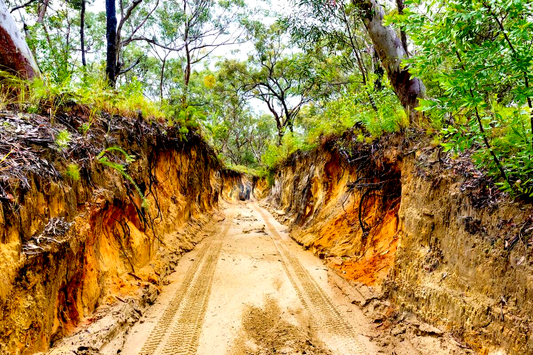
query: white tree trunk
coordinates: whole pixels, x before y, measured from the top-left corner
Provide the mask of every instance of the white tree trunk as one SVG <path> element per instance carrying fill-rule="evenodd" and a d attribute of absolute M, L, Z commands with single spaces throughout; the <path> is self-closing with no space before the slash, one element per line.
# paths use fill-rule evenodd
<path fill-rule="evenodd" d="M 413 109 L 418 106 L 418 98 L 422 97 L 425 92 L 425 88 L 421 80 L 410 75 L 407 68 L 401 66 L 402 59 L 406 58 L 406 52 L 401 40 L 394 29 L 383 25 L 384 11 L 376 0 L 353 0 L 354 4 L 360 11 L 363 22 L 369 34 L 383 66 L 387 72 L 390 82 L 402 104 L 412 118 L 416 116 L 416 111 Z"/>
<path fill-rule="evenodd" d="M 29 80 L 39 74 L 38 67 L 28 46 L 3 0 L 0 0 L 0 70 L 4 70 Z"/>

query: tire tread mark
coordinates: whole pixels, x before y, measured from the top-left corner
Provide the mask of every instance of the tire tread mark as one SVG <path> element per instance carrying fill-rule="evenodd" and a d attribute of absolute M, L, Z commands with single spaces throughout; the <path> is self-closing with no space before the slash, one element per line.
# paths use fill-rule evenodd
<path fill-rule="evenodd" d="M 228 232 L 231 225 L 232 218 L 229 218 L 221 233 L 216 237 L 206 255 L 205 261 L 197 274 L 198 275 L 188 290 L 182 301 L 183 306 L 179 310 L 169 331 L 169 335 L 165 344 L 160 354 L 165 355 L 177 354 L 190 355 L 196 354 L 203 323 L 207 309 L 215 272 L 222 246 L 222 241 Z"/>
<path fill-rule="evenodd" d="M 156 325 L 152 330 L 148 338 L 145 342 L 139 354 L 140 355 L 151 355 L 156 353 L 166 338 L 168 338 L 169 329 L 175 321 L 176 315 L 181 308 L 183 301 L 191 287 L 196 275 L 200 274 L 198 271 L 204 260 L 208 250 L 212 249 L 212 241 L 209 241 L 203 245 L 193 262 L 186 271 L 185 278 L 180 286 L 176 291 L 172 299 L 163 312 Z M 227 217 L 227 221 L 224 226 L 223 230 L 228 230 L 232 219 Z"/>
<path fill-rule="evenodd" d="M 366 354 L 362 351 L 360 343 L 354 336 L 355 332 L 353 328 L 344 318 L 330 299 L 300 262 L 288 249 L 275 227 L 269 222 L 267 217 L 260 207 L 253 206 L 262 217 L 267 227 L 271 232 L 273 236 L 273 241 L 278 251 L 282 258 L 283 267 L 300 300 L 311 316 L 321 326 L 320 330 L 330 332 L 334 337 L 336 343 L 346 350 L 345 354 L 350 354 L 359 355 Z"/>

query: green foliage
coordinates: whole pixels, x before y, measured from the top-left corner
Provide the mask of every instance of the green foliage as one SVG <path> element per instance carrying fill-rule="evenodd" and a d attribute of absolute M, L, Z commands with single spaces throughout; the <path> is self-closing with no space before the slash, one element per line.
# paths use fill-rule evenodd
<path fill-rule="evenodd" d="M 131 82 L 123 86 L 119 92 L 112 98 L 113 106 L 107 109 L 110 111 L 116 110 L 117 113 L 123 116 L 129 117 L 136 116 L 140 111 L 144 117 L 151 119 L 162 119 L 166 116 L 161 107 L 155 102 L 148 99 L 144 94 L 144 89 L 142 84 L 135 76 L 131 81 Z"/>
<path fill-rule="evenodd" d="M 506 107 L 495 103 L 493 109 L 495 113 L 495 117 L 484 117 L 482 124 L 490 129 L 491 149 L 499 158 L 500 163 L 508 176 L 508 180 L 502 179 L 497 183 L 503 190 L 515 195 L 533 197 L 533 166 L 531 158 L 533 151 L 529 137 L 525 128 L 529 123 L 529 112 L 525 109 Z M 495 176 L 499 176 L 500 172 L 489 151 L 483 148 L 482 135 L 475 120 L 471 120 L 467 123 L 462 125 L 449 125 L 442 130 L 444 137 L 443 147 L 447 150 L 458 152 L 474 148 L 475 152 L 472 157 L 475 163 Z"/>
<path fill-rule="evenodd" d="M 299 150 L 307 150 L 311 149 L 315 146 L 306 142 L 303 136 L 297 134 L 291 133 L 287 133 L 282 140 L 282 144 L 280 145 L 273 143 L 271 143 L 266 151 L 262 157 L 262 162 L 267 169 L 271 169 L 275 168 L 277 164 L 288 158 L 290 155 Z"/>
<path fill-rule="evenodd" d="M 186 134 L 190 128 L 194 128 L 198 127 L 198 122 L 204 115 L 203 109 L 193 106 L 173 105 L 169 105 L 166 109 L 167 115 L 167 123 L 170 125 L 178 125 L 180 128 L 180 134 Z"/>
<path fill-rule="evenodd" d="M 278 144 L 281 144 L 281 139 L 287 130 L 293 132 L 295 120 L 302 107 L 321 94 L 323 77 L 319 69 L 320 65 L 317 57 L 306 53 L 292 51 L 287 44 L 288 38 L 285 29 L 277 23 L 270 26 L 256 24 L 251 30 L 255 48 L 245 66 L 241 75 L 245 78 L 245 88 L 248 95 L 264 102 L 275 121 L 278 134 Z"/>
<path fill-rule="evenodd" d="M 96 159 L 98 162 L 117 171 L 128 181 L 133 185 L 142 200 L 142 208 L 148 208 L 149 203 L 140 189 L 131 176 L 127 172 L 127 165 L 133 162 L 135 159 L 122 149 L 119 147 L 109 147 L 99 153 Z M 125 164 L 119 163 L 114 161 L 109 158 L 109 154 L 114 152 L 122 154 L 125 159 Z"/>
<path fill-rule="evenodd" d="M 82 133 L 86 133 L 90 126 L 93 119 L 101 112 L 106 112 L 113 115 L 136 118 L 140 111 L 147 120 L 165 119 L 166 115 L 158 104 L 144 97 L 142 84 L 136 79 L 126 85 L 119 92 L 110 90 L 102 72 L 85 75 L 82 81 L 77 81 L 67 78 L 62 82 L 56 82 L 45 75 L 30 82 L 16 77 L 9 73 L 0 71 L 0 80 L 2 84 L 3 106 L 9 103 L 16 105 L 21 109 L 29 112 L 47 114 L 52 120 L 59 109 L 68 110 L 68 103 L 86 107 L 88 112 L 89 120 L 86 127 L 82 128 Z"/>
<path fill-rule="evenodd" d="M 265 173 L 264 174 L 264 169 L 254 168 L 248 166 L 242 165 L 238 165 L 228 164 L 227 167 L 232 170 L 238 172 L 252 176 L 258 177 L 262 177 Z"/>
<path fill-rule="evenodd" d="M 533 5 L 528 1 L 486 0 L 454 0 L 445 2 L 432 0 L 413 0 L 406 2 L 410 7 L 401 15 L 396 14 L 389 19 L 406 29 L 418 49 L 417 54 L 407 61 L 412 73 L 422 78 L 427 86 L 430 99 L 421 101 L 420 110 L 425 112 L 434 128 L 442 130 L 443 144 L 446 150 L 462 151 L 466 149 L 475 149 L 474 160 L 496 177 L 504 190 L 517 195 L 531 195 L 533 188 L 531 165 L 532 141 L 531 127 L 533 111 L 532 103 L 533 91 L 530 85 L 533 71 L 533 49 L 530 43 L 533 30 Z"/>
<path fill-rule="evenodd" d="M 240 22 L 248 16 L 249 12 L 243 0 L 208 1 L 170 0 L 160 3 L 153 16 L 153 25 L 149 35 L 157 34 L 150 43 L 150 48 L 161 62 L 160 79 L 160 96 L 162 100 L 165 89 L 165 76 L 169 78 L 167 82 L 171 84 L 167 90 L 170 101 L 179 102 L 182 111 L 187 111 L 189 106 L 197 106 L 198 84 L 202 83 L 196 76 L 195 67 L 206 59 L 217 48 L 234 42 L 238 43 L 243 41 Z M 164 47 L 155 43 L 165 43 Z M 170 58 L 171 53 L 175 58 Z M 193 85 L 197 85 L 196 89 Z"/>
<path fill-rule="evenodd" d="M 42 22 L 37 22 L 32 25 L 27 26 L 28 35 L 27 42 L 30 47 L 37 56 L 39 66 L 41 71 L 48 74 L 51 80 L 55 83 L 61 83 L 71 77 L 74 67 L 74 62 L 71 51 L 79 44 L 76 39 L 66 35 L 73 27 L 72 22 L 76 15 L 67 2 L 66 6 L 52 14 L 44 17 Z"/>
<path fill-rule="evenodd" d="M 61 130 L 63 131 L 59 131 L 55 138 L 55 144 L 61 149 L 67 148 L 72 138 L 70 133 L 66 130 Z"/>
<path fill-rule="evenodd" d="M 71 179 L 74 181 L 78 181 L 80 178 L 80 173 L 79 168 L 77 164 L 69 164 L 66 169 L 65 174 L 66 177 Z"/>
<path fill-rule="evenodd" d="M 295 151 L 314 146 L 322 135 L 337 134 L 354 127 L 362 127 L 357 141 L 370 141 L 384 133 L 397 132 L 408 126 L 409 120 L 386 77 L 380 61 L 355 6 L 349 1 L 300 0 L 292 12 L 273 21 L 258 14 L 241 0 L 225 0 L 221 2 L 167 1 L 143 0 L 134 10 L 121 32 L 120 68 L 134 67 L 118 76 L 117 90 L 110 90 L 105 79 L 105 14 L 87 12 L 85 22 L 87 66 L 80 64 L 80 1 L 53 0 L 46 16 L 35 22 L 42 8 L 34 2 L 25 7 L 27 39 L 44 75 L 29 83 L 1 71 L 0 109 L 19 109 L 48 116 L 53 121 L 57 114 L 73 106 L 80 107 L 89 120 L 79 129 L 82 134 L 89 132 L 94 119 L 102 113 L 162 121 L 179 126 L 182 133 L 198 126 L 226 164 L 239 170 L 263 174 Z M 403 63 L 427 85 L 427 98 L 420 101 L 420 107 L 428 121 L 427 130 L 434 135 L 434 143 L 456 153 L 470 151 L 475 162 L 495 177 L 504 190 L 517 195 L 533 195 L 533 136 L 532 132 L 533 112 L 533 47 L 531 43 L 533 5 L 527 0 L 406 0 L 403 14 L 393 10 L 386 18 L 386 23 L 406 31 L 410 39 L 410 58 Z M 253 49 L 246 60 L 225 59 L 215 63 L 206 63 L 213 49 L 233 41 L 239 43 L 251 39 Z M 129 180 L 124 166 L 111 159 L 112 148 L 98 157 L 100 163 L 118 170 Z M 62 149 L 68 145 L 71 136 L 65 131 L 57 133 L 56 144 Z"/>
<path fill-rule="evenodd" d="M 358 85 L 351 86 L 338 99 L 326 101 L 322 106 L 310 105 L 303 109 L 299 119 L 299 123 L 305 131 L 308 143 L 314 142 L 322 135 L 339 134 L 359 123 L 365 127 L 372 137 L 378 137 L 385 133 L 396 132 L 410 124 L 408 118 L 400 103 L 392 90 L 387 86 L 378 91 L 373 91 L 369 88 L 363 89 Z M 369 91 L 371 93 L 375 108 L 371 104 L 369 97 Z"/>
<path fill-rule="evenodd" d="M 408 118 L 397 98 L 385 79 L 378 73 L 360 72 L 354 56 L 350 66 L 344 61 L 345 52 L 329 53 L 322 51 L 293 51 L 284 27 L 277 23 L 267 27 L 261 23 L 248 23 L 254 42 L 254 50 L 247 61 L 225 60 L 217 63 L 217 72 L 207 70 L 201 74 L 202 88 L 209 96 L 203 95 L 210 101 L 206 115 L 201 121 L 212 144 L 222 152 L 222 156 L 227 164 L 272 167 L 298 149 L 304 149 L 315 145 L 321 135 L 343 132 L 357 124 L 364 125 L 372 137 L 400 130 L 408 124 Z M 263 101 L 268 112 L 259 117 L 251 111 L 248 102 L 252 98 Z M 350 48 L 348 52 L 352 53 L 354 49 Z M 192 83 L 193 88 L 199 85 Z"/>
<path fill-rule="evenodd" d="M 80 133 L 84 135 L 89 131 L 91 124 L 89 123 L 83 123 L 80 128 Z"/>
<path fill-rule="evenodd" d="M 245 165 L 252 168 L 256 168 L 260 165 L 261 157 L 273 135 L 274 128 L 274 122 L 271 117 L 254 113 L 242 84 L 245 79 L 242 75 L 245 69 L 245 63 L 234 60 L 225 60 L 217 63 L 217 71 L 213 72 L 209 70 L 199 73 L 198 77 L 202 78 L 202 84 L 204 88 L 204 98 L 207 102 L 204 108 L 204 115 L 200 120 L 204 133 L 212 145 L 222 153 L 222 158 L 227 165 Z M 205 85 L 207 80 L 210 85 Z"/>

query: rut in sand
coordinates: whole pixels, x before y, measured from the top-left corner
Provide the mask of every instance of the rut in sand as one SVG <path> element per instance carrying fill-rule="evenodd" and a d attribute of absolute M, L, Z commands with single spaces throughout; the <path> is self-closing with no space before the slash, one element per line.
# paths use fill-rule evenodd
<path fill-rule="evenodd" d="M 227 204 L 225 212 L 226 218 L 208 227 L 208 237 L 179 264 L 170 285 L 164 290 L 155 305 L 147 311 L 142 320 L 132 328 L 122 350 L 124 354 L 269 354 L 273 351 L 288 354 L 377 354 L 375 346 L 362 334 L 369 326 L 365 317 L 352 306 L 334 301 L 335 290 L 327 283 L 327 271 L 318 259 L 305 252 L 282 232 L 285 228 L 277 223 L 269 213 L 255 203 Z"/>

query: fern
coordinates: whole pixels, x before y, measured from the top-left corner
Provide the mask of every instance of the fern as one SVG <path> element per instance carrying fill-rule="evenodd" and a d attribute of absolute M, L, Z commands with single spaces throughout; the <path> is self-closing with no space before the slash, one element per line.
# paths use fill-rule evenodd
<path fill-rule="evenodd" d="M 109 147 L 104 150 L 98 154 L 97 158 L 96 158 L 98 162 L 117 171 L 122 174 L 123 177 L 133 185 L 138 193 L 142 200 L 142 208 L 149 208 L 149 203 L 140 189 L 131 176 L 127 173 L 125 165 L 111 161 L 106 155 L 107 153 L 114 152 L 118 152 L 124 155 L 127 164 L 131 163 L 135 160 L 129 154 L 119 147 Z"/>
<path fill-rule="evenodd" d="M 55 139 L 55 142 L 57 146 L 61 149 L 63 149 L 67 147 L 70 142 L 72 138 L 70 133 L 66 130 L 61 130 L 63 131 L 59 131 Z"/>

